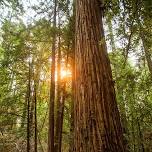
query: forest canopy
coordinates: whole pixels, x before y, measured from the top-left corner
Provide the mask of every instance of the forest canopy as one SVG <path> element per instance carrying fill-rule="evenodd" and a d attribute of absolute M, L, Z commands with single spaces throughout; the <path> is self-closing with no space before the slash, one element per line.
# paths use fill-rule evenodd
<path fill-rule="evenodd" d="M 152 152 L 152 0 L 43 0 L 0 0 L 0 152 Z"/>

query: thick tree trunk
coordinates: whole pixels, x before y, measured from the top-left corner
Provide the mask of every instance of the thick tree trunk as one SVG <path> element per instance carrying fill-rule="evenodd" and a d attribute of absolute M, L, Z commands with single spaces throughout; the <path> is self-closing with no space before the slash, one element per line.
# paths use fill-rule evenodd
<path fill-rule="evenodd" d="M 74 111 L 75 112 L 74 119 L 75 117 L 74 140 L 75 152 L 124 152 L 123 139 L 123 135 L 120 120 L 120 118 L 115 97 L 114 85 L 111 72 L 110 64 L 106 50 L 105 42 L 104 38 L 102 21 L 101 8 L 98 0 L 77 0 L 76 3 L 76 52 L 75 56 L 76 74 L 75 98 Z"/>
<path fill-rule="evenodd" d="M 49 113 L 49 122 L 48 137 L 48 152 L 54 152 L 54 108 L 55 92 L 55 50 L 56 46 L 55 48 L 56 42 L 56 30 L 53 36 L 52 45 L 52 57 L 51 72 L 51 79 L 50 94 L 50 98 Z M 53 23 L 53 27 L 56 28 L 56 21 L 57 5 L 57 0 L 54 0 L 54 14 Z"/>

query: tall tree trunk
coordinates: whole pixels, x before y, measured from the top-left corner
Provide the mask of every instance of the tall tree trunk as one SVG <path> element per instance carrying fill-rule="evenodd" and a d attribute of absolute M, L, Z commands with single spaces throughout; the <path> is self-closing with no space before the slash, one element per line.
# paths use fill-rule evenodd
<path fill-rule="evenodd" d="M 27 103 L 27 152 L 30 152 L 30 147 L 31 149 L 30 144 L 30 135 L 31 137 L 30 130 L 30 106 L 31 92 L 31 64 L 29 60 L 29 68 L 28 83 L 28 88 Z"/>
<path fill-rule="evenodd" d="M 73 54 L 72 59 L 72 88 L 71 103 L 70 107 L 71 111 L 70 124 L 70 135 L 69 148 L 69 152 L 73 152 L 74 148 L 73 150 L 74 146 L 74 93 L 75 79 L 75 64 L 74 59 L 75 61 L 74 57 L 75 59 L 74 52 L 74 42 L 73 44 L 73 52 L 72 56 Z"/>
<path fill-rule="evenodd" d="M 64 111 L 65 102 L 66 94 L 66 82 L 63 83 L 62 92 L 61 101 L 60 106 L 60 110 L 59 108 L 60 116 L 59 114 L 60 118 L 59 127 L 59 132 L 58 136 L 59 140 L 59 146 L 58 150 L 59 148 L 58 152 L 61 152 L 62 150 L 62 135 L 63 125 Z"/>
<path fill-rule="evenodd" d="M 74 41 L 71 43 L 73 43 L 72 46 L 72 51 L 73 49 L 72 54 L 72 88 L 71 99 L 71 103 L 70 107 L 71 111 L 70 124 L 70 135 L 69 148 L 69 152 L 73 152 L 74 148 L 74 100 L 75 100 L 74 96 L 75 92 L 74 94 L 75 80 L 75 57 L 74 53 L 75 55 L 75 50 Z"/>
<path fill-rule="evenodd" d="M 38 143 L 38 136 L 37 121 L 37 95 L 39 83 L 40 71 L 41 67 L 40 69 L 39 63 L 38 65 L 35 65 L 35 74 L 33 70 L 33 73 L 34 87 L 33 89 L 35 90 L 33 91 L 34 97 L 34 152 L 37 152 L 38 151 L 37 147 Z"/>
<path fill-rule="evenodd" d="M 58 152 L 61 152 L 62 148 L 62 135 L 63 125 L 64 111 L 65 102 L 66 96 L 66 88 L 67 78 L 65 77 L 62 82 L 61 93 L 62 91 L 61 97 L 59 109 L 59 121 L 60 119 L 59 123 L 58 132 L 59 145 Z M 66 65 L 66 69 L 67 71 L 68 59 L 69 47 L 68 45 L 67 54 Z"/>
<path fill-rule="evenodd" d="M 66 86 L 66 82 L 64 82 L 62 87 L 61 90 L 62 88 L 60 101 L 59 105 L 59 109 L 57 117 L 58 117 L 57 128 L 56 129 L 57 143 L 55 144 L 57 144 L 55 148 L 55 152 L 61 152 L 62 144 L 62 134 L 63 122 L 64 110 L 64 106 L 66 94 L 66 89 L 65 91 Z"/>
<path fill-rule="evenodd" d="M 61 142 L 60 144 L 59 137 L 61 133 L 59 132 L 60 122 L 61 121 L 60 118 L 60 111 L 61 95 L 61 73 L 60 75 L 61 71 L 61 45 L 60 47 L 61 43 L 61 39 L 59 34 L 58 52 L 58 56 L 57 69 L 57 106 L 56 121 L 55 136 L 55 152 L 59 152 L 62 150 L 60 149 L 59 149 Z M 60 17 L 58 17 L 59 19 L 59 23 L 60 21 Z M 59 30 L 60 28 L 60 22 L 59 24 Z"/>
<path fill-rule="evenodd" d="M 75 152 L 124 152 L 123 139 L 123 135 L 121 126 L 119 113 L 115 97 L 114 84 L 112 78 L 111 68 L 106 49 L 102 22 L 101 5 L 98 0 L 77 0 L 76 3 L 76 50 L 75 59 L 76 71 L 75 102 L 74 107 L 75 117 L 74 140 Z"/>
<path fill-rule="evenodd" d="M 71 19 L 72 24 L 71 24 L 72 26 L 70 27 L 72 34 L 72 39 L 73 37 L 72 42 L 72 88 L 71 103 L 71 111 L 70 126 L 70 135 L 69 148 L 69 152 L 73 152 L 74 150 L 74 103 L 75 99 L 74 95 L 75 93 L 74 89 L 75 85 L 75 37 L 74 39 L 75 31 L 75 17 L 76 13 L 75 6 L 75 0 L 73 2 L 73 12 L 72 21 Z"/>
<path fill-rule="evenodd" d="M 35 152 L 37 152 L 37 142 L 38 144 L 37 139 L 37 85 L 35 81 L 34 86 L 34 104 L 35 102 L 34 108 L 35 106 L 34 115 L 34 132 L 35 136 L 33 137 L 35 137 L 34 142 L 34 148 Z"/>
<path fill-rule="evenodd" d="M 56 45 L 55 47 L 56 43 L 56 32 L 55 30 L 53 37 L 52 46 L 52 57 L 51 72 L 51 79 L 50 94 L 50 98 L 49 113 L 49 123 L 48 138 L 48 152 L 54 152 L 54 108 L 55 92 L 55 51 Z M 53 26 L 56 31 L 56 20 L 57 6 L 57 0 L 54 0 L 54 11 Z"/>

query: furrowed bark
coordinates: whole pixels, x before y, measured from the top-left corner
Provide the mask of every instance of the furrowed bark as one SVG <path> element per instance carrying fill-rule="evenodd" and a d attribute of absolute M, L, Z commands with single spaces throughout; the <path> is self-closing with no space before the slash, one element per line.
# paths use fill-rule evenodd
<path fill-rule="evenodd" d="M 74 151 L 77 152 L 124 152 L 123 137 L 122 127 L 121 126 L 119 112 L 117 106 L 115 95 L 114 84 L 112 78 L 110 63 L 107 52 L 105 43 L 103 27 L 102 18 L 102 9 L 99 4 L 99 0 L 76 0 L 76 40 L 75 45 L 76 49 L 75 56 L 75 63 L 76 67 L 75 72 L 75 92 L 74 117 L 75 119 L 74 124 L 75 124 L 74 131 Z"/>

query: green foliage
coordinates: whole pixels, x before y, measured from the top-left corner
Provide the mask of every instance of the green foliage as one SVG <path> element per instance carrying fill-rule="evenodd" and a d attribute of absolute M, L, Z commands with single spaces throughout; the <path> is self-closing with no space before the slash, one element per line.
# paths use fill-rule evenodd
<path fill-rule="evenodd" d="M 38 17 L 27 24 L 22 21 L 24 17 L 12 14 L 15 19 L 9 18 L 5 18 L 1 24 L 0 31 L 1 35 L 0 40 L 0 110 L 0 151 L 4 152 L 17 151 L 17 148 L 26 152 L 27 116 L 27 102 L 29 75 L 30 72 L 31 90 L 31 108 L 34 98 L 34 85 L 36 85 L 37 96 L 38 148 L 39 151 L 47 151 L 48 117 L 48 113 L 50 81 L 50 67 L 51 63 L 50 59 L 51 55 L 52 38 L 54 34 L 57 34 L 56 50 L 58 50 L 59 35 L 61 42 L 61 47 L 60 45 L 62 60 L 68 55 L 69 59 L 69 64 L 71 64 L 71 58 L 73 55 L 75 20 L 74 16 L 71 12 L 72 6 L 71 1 L 60 0 L 58 5 L 59 9 L 60 23 L 55 29 L 52 25 L 52 14 L 53 10 L 51 1 L 42 1 L 36 5 L 30 7 L 36 12 Z M 129 151 L 130 152 L 139 152 L 145 150 L 146 152 L 150 152 L 152 148 L 152 91 L 152 77 L 150 73 L 141 36 L 141 32 L 143 32 L 145 40 L 146 47 L 149 51 L 149 55 L 151 56 L 152 45 L 151 38 L 152 34 L 151 27 L 151 0 L 145 0 L 137 5 L 137 1 L 133 0 L 120 1 L 116 0 L 105 0 L 105 15 L 104 15 L 106 22 L 105 29 L 107 29 L 105 33 L 109 52 L 119 110 L 121 115 L 122 124 L 124 129 L 125 143 Z M 63 150 L 68 152 L 70 135 L 71 107 L 71 79 L 67 84 L 64 118 L 63 135 Z M 15 11 L 18 5 L 21 9 L 21 2 L 13 0 L 8 1 L 0 1 L 0 5 L 6 8 L 11 7 Z M 32 132 L 31 143 L 34 144 L 34 136 Z M 32 130 L 35 126 L 31 126 Z"/>

